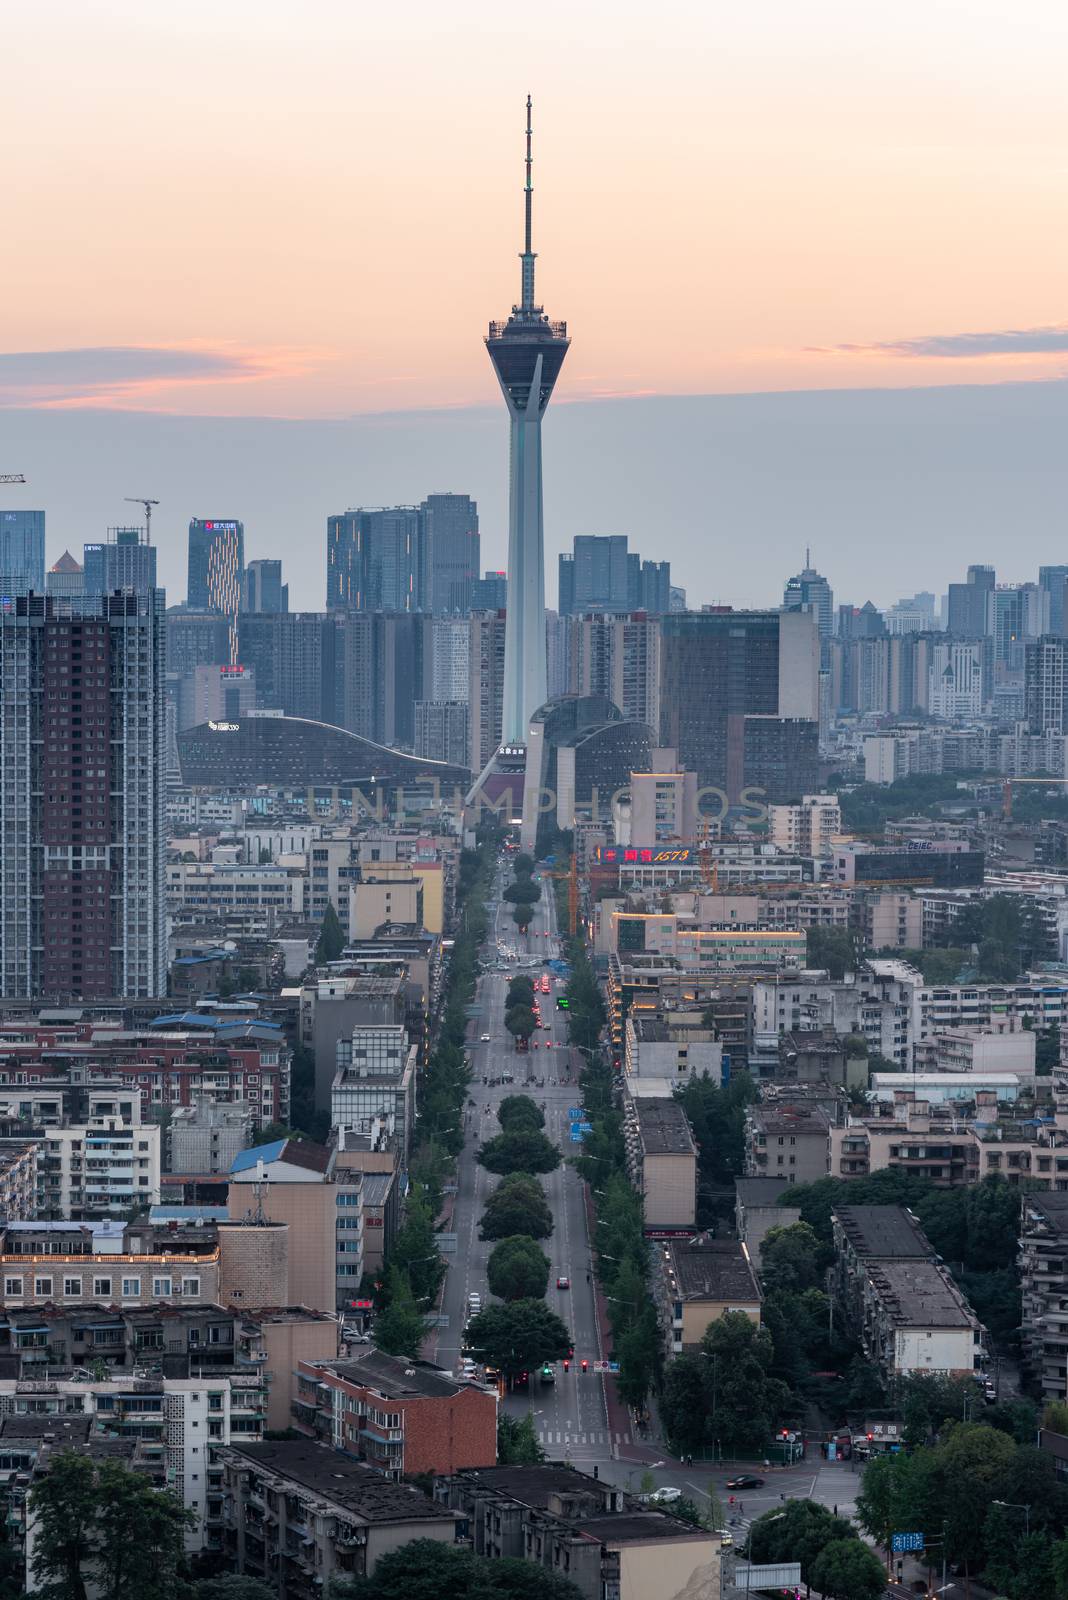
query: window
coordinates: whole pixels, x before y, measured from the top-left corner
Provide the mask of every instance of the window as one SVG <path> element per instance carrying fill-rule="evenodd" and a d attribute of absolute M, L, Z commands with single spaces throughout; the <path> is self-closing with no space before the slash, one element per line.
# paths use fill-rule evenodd
<path fill-rule="evenodd" d="M 112 1291 L 112 1281 L 111 1277 L 95 1277 L 93 1281 L 93 1291 L 94 1297 L 110 1298 Z"/>
<path fill-rule="evenodd" d="M 122 1280 L 122 1296 L 124 1299 L 133 1298 L 139 1298 L 141 1293 L 141 1281 L 140 1277 L 124 1277 Z"/>
<path fill-rule="evenodd" d="M 153 1297 L 158 1299 L 172 1296 L 172 1281 L 170 1277 L 153 1277 Z"/>
<path fill-rule="evenodd" d="M 82 1279 L 79 1277 L 65 1277 L 63 1292 L 65 1297 L 76 1298 L 80 1298 L 82 1291 Z"/>
<path fill-rule="evenodd" d="M 23 1279 L 20 1277 L 6 1277 L 4 1281 L 5 1283 L 5 1297 L 10 1298 L 18 1298 L 22 1297 L 23 1291 Z"/>
<path fill-rule="evenodd" d="M 183 1296 L 199 1298 L 201 1291 L 201 1281 L 199 1277 L 190 1277 L 182 1279 L 182 1292 Z"/>
<path fill-rule="evenodd" d="M 34 1284 L 34 1293 L 36 1297 L 41 1298 L 42 1297 L 47 1298 L 51 1297 L 53 1290 L 53 1280 L 51 1276 L 35 1277 Z"/>

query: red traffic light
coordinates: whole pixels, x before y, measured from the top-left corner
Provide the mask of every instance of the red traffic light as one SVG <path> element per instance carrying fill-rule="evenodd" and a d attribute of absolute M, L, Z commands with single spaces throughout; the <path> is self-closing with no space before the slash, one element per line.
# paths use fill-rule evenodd
<path fill-rule="evenodd" d="M 588 1360 L 583 1357 L 581 1364 L 581 1370 L 585 1373 L 588 1369 Z"/>
<path fill-rule="evenodd" d="M 570 1368 L 570 1360 L 565 1358 L 563 1362 L 563 1368 L 565 1373 L 569 1372 Z"/>

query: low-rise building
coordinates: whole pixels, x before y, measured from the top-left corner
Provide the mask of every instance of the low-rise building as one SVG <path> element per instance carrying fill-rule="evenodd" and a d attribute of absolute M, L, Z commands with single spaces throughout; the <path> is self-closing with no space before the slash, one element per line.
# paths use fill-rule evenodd
<path fill-rule="evenodd" d="M 393 1482 L 359 1462 L 309 1440 L 268 1442 L 217 1449 L 214 1454 L 223 1476 L 224 1549 L 236 1572 L 262 1581 L 282 1600 L 297 1600 L 328 1591 L 333 1577 L 370 1578 L 380 1558 L 415 1539 L 431 1539 L 450 1545 L 455 1542 L 459 1516 L 407 1484 Z"/>
<path fill-rule="evenodd" d="M 939 1259 L 912 1214 L 901 1206 L 842 1207 L 832 1218 L 836 1253 L 835 1294 L 848 1323 L 859 1338 L 866 1356 L 889 1378 L 926 1373 L 968 1377 L 984 1365 L 983 1329 L 971 1306 Z"/>
<path fill-rule="evenodd" d="M 646 1235 L 652 1237 L 694 1228 L 696 1213 L 697 1151 L 692 1131 L 681 1103 L 671 1098 L 627 1098 L 625 1102 L 624 1131 L 628 1172 L 632 1183 L 642 1197 Z"/>
<path fill-rule="evenodd" d="M 1044 1400 L 1068 1400 L 1068 1193 L 1025 1194 L 1022 1207 L 1019 1263 L 1021 1275 L 1022 1320 L 1021 1335 L 1024 1360 Z"/>
<path fill-rule="evenodd" d="M 789 1183 L 812 1183 L 828 1174 L 830 1118 L 817 1106 L 806 1104 L 794 1105 L 782 1100 L 760 1102 L 747 1110 L 745 1164 L 747 1177 L 785 1177 Z"/>
<path fill-rule="evenodd" d="M 734 1240 L 712 1240 L 705 1234 L 690 1239 L 666 1240 L 662 1243 L 657 1291 L 669 1357 L 698 1347 L 708 1326 L 728 1312 L 742 1312 L 755 1322 L 760 1322 L 762 1297 L 746 1245 Z"/>
<path fill-rule="evenodd" d="M 1035 1075 L 1036 1037 L 1034 1029 L 991 1024 L 978 1028 L 948 1028 L 940 1030 L 917 1042 L 914 1048 L 914 1065 L 917 1073 L 992 1073 L 1009 1072 L 1022 1079 L 1033 1079 Z"/>
<path fill-rule="evenodd" d="M 494 1389 L 460 1380 L 427 1362 L 396 1359 L 367 1345 L 345 1360 L 299 1362 L 292 1418 L 300 1429 L 395 1479 L 425 1472 L 447 1472 L 496 1465 L 498 1396 Z"/>
<path fill-rule="evenodd" d="M 713 1029 L 669 1013 L 654 1017 L 643 1015 L 628 1018 L 625 1029 L 624 1068 L 627 1078 L 650 1078 L 677 1083 L 686 1083 L 691 1077 L 708 1075 L 717 1083 L 721 1082 L 724 1050 Z"/>
<path fill-rule="evenodd" d="M 489 1559 L 523 1559 L 568 1579 L 586 1600 L 648 1600 L 652 1596 L 686 1596 L 688 1600 L 720 1600 L 722 1536 L 672 1516 L 669 1511 L 640 1505 L 617 1486 L 557 1462 L 531 1466 L 505 1466 L 438 1477 L 435 1482 L 435 1500 L 462 1518 L 475 1553 Z"/>
<path fill-rule="evenodd" d="M 251 1110 L 247 1102 L 219 1103 L 201 1098 L 193 1106 L 177 1108 L 173 1113 L 168 1130 L 168 1169 L 173 1172 L 207 1174 L 229 1173 L 235 1157 L 253 1143 L 253 1122 Z"/>
<path fill-rule="evenodd" d="M 740 1178 L 735 1180 L 735 1220 L 737 1237 L 746 1248 L 751 1261 L 760 1269 L 763 1240 L 772 1229 L 790 1227 L 802 1219 L 798 1207 L 780 1204 L 779 1200 L 789 1189 L 788 1180 L 778 1177 Z"/>

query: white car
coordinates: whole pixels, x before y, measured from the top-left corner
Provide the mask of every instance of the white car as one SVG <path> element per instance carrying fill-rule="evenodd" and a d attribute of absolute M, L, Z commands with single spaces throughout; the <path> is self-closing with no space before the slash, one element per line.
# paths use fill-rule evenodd
<path fill-rule="evenodd" d="M 491 1042 L 491 1035 L 488 1033 L 483 1033 L 480 1037 L 480 1042 L 485 1043 Z"/>
<path fill-rule="evenodd" d="M 682 1498 L 681 1490 L 673 1486 L 664 1486 L 651 1493 L 649 1499 L 649 1504 L 671 1504 Z"/>

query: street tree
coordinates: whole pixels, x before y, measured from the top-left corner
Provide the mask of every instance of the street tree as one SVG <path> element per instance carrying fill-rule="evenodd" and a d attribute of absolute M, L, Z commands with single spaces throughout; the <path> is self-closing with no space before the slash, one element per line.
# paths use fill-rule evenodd
<path fill-rule="evenodd" d="M 759 1329 L 744 1312 L 728 1312 L 710 1325 L 701 1341 L 702 1365 L 708 1369 L 707 1383 L 713 1411 L 714 1434 L 727 1448 L 763 1450 L 791 1399 L 785 1384 L 769 1375 L 774 1353 L 772 1341 L 766 1330 Z"/>
<path fill-rule="evenodd" d="M 536 1021 L 533 1011 L 529 1006 L 520 1004 L 512 1007 L 505 1015 L 505 1028 L 514 1038 L 528 1040 L 536 1029 Z"/>
<path fill-rule="evenodd" d="M 192 1587 L 192 1600 L 276 1600 L 277 1592 L 274 1587 L 269 1587 L 260 1580 L 246 1575 L 222 1574 L 197 1581 Z"/>
<path fill-rule="evenodd" d="M 562 1320 L 540 1299 L 529 1298 L 504 1304 L 491 1304 L 471 1319 L 466 1331 L 466 1347 L 479 1352 L 485 1362 L 509 1376 L 532 1371 L 546 1363 L 564 1359 L 570 1348 L 570 1334 Z"/>
<path fill-rule="evenodd" d="M 525 931 L 533 917 L 533 905 L 520 903 L 513 907 L 513 919 L 520 931 Z"/>
<path fill-rule="evenodd" d="M 73 1452 L 64 1452 L 52 1458 L 47 1474 L 39 1475 L 30 1491 L 29 1506 L 37 1524 L 31 1568 L 36 1582 L 34 1592 L 45 1600 L 86 1600 L 98 1548 L 96 1476 L 95 1462 Z"/>
<path fill-rule="evenodd" d="M 548 1239 L 553 1231 L 553 1218 L 542 1187 L 537 1178 L 525 1173 L 513 1173 L 503 1178 L 486 1202 L 480 1226 L 480 1238 L 484 1241 L 501 1239 L 514 1235 L 522 1234 L 538 1240 Z"/>
<path fill-rule="evenodd" d="M 497 1116 L 501 1127 L 507 1132 L 536 1131 L 544 1128 L 545 1120 L 543 1111 L 531 1097 L 525 1095 L 513 1094 L 504 1097 L 498 1107 Z"/>
<path fill-rule="evenodd" d="M 814 1581 L 811 1576 L 813 1565 L 829 1544 L 853 1537 L 853 1530 L 849 1523 L 812 1499 L 790 1499 L 781 1510 L 766 1513 L 752 1524 L 749 1534 L 749 1549 L 751 1558 L 758 1563 L 800 1562 L 802 1579 L 807 1585 Z"/>
<path fill-rule="evenodd" d="M 407 1274 L 392 1267 L 387 1273 L 385 1284 L 387 1299 L 387 1305 L 376 1314 L 371 1332 L 373 1343 L 379 1349 L 390 1355 L 416 1357 L 428 1330 L 428 1323 L 415 1300 Z"/>
<path fill-rule="evenodd" d="M 513 1173 L 543 1174 L 555 1170 L 560 1164 L 562 1157 L 559 1149 L 539 1130 L 506 1131 L 491 1139 L 478 1150 L 477 1159 L 487 1170 L 502 1175 Z"/>
<path fill-rule="evenodd" d="M 528 1411 L 519 1419 L 511 1417 L 501 1409 L 498 1414 L 497 1445 L 498 1465 L 535 1465 L 543 1463 L 547 1455 L 539 1442 L 532 1415 Z"/>
<path fill-rule="evenodd" d="M 847 1537 L 834 1540 L 824 1546 L 811 1565 L 809 1577 L 810 1584 L 824 1595 L 839 1600 L 879 1600 L 885 1593 L 886 1579 L 882 1564 L 872 1551 L 857 1538 Z"/>
<path fill-rule="evenodd" d="M 549 1260 L 534 1239 L 525 1235 L 513 1235 L 500 1241 L 490 1254 L 487 1265 L 487 1281 L 492 1294 L 505 1301 L 511 1301 L 544 1296 L 547 1288 L 550 1266 Z"/>

